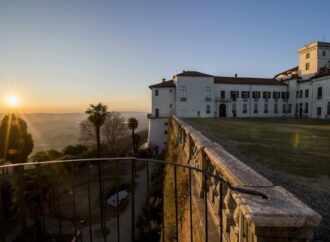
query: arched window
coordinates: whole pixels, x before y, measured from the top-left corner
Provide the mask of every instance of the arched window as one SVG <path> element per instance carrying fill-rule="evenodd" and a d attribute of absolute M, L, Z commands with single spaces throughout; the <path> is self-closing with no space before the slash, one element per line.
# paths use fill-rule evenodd
<path fill-rule="evenodd" d="M 329 100 L 327 107 L 327 115 L 330 115 L 330 102 Z"/>

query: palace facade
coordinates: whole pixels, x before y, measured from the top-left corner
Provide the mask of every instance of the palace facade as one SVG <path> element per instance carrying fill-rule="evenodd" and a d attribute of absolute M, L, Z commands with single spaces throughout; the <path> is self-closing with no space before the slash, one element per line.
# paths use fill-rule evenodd
<path fill-rule="evenodd" d="M 216 76 L 195 71 L 185 71 L 173 76 L 172 80 L 163 80 L 159 83 L 150 86 L 152 98 L 152 112 L 148 115 L 149 121 L 149 129 L 148 144 L 150 148 L 160 151 L 166 147 L 168 123 L 168 118 L 173 114 L 180 118 L 187 118 L 198 117 L 202 118 L 249 117 L 287 117 L 330 118 L 330 43 L 322 42 L 315 42 L 299 49 L 299 65 L 276 75 L 272 78 L 239 77 L 236 75 L 232 77 Z"/>

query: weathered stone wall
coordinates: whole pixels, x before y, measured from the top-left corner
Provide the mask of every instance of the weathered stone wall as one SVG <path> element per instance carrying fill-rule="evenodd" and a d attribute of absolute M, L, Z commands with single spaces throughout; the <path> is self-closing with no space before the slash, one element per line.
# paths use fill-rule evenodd
<path fill-rule="evenodd" d="M 213 178 L 207 178 L 205 183 L 202 173 L 194 173 L 193 178 L 194 184 L 193 188 L 194 192 L 202 197 L 204 193 L 206 183 L 208 211 L 209 218 L 217 230 L 218 238 L 222 229 L 223 241 L 240 242 L 252 242 L 293 241 L 297 242 L 310 241 L 312 238 L 314 228 L 321 222 L 321 216 L 301 201 L 288 191 L 282 187 L 275 185 L 229 153 L 220 145 L 209 140 L 199 132 L 181 120 L 173 116 L 170 121 L 170 129 L 168 137 L 168 142 L 172 153 L 177 155 L 174 157 L 167 157 L 175 161 L 186 164 L 201 169 L 221 178 L 232 186 L 259 192 L 261 192 L 269 198 L 265 199 L 259 196 L 242 193 L 233 190 L 225 183 Z M 198 219 L 194 217 L 194 230 L 201 234 L 204 233 L 201 221 L 205 222 L 202 214 Z M 186 232 L 184 238 L 187 236 L 189 226 L 185 224 L 182 226 Z M 185 214 L 183 223 L 190 223 Z M 193 195 L 194 203 L 198 203 L 198 197 Z"/>

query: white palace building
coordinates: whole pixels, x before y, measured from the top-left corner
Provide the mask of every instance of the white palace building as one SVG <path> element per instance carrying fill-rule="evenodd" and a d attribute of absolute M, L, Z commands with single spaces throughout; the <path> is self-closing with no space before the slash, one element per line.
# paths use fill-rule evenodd
<path fill-rule="evenodd" d="M 148 115 L 149 121 L 149 131 L 148 144 L 150 148 L 161 151 L 166 147 L 168 124 L 168 118 L 173 114 L 180 118 L 196 117 L 205 118 L 246 117 L 289 117 L 330 118 L 330 43 L 322 42 L 315 42 L 299 49 L 299 66 L 293 68 L 280 73 L 271 78 L 262 78 L 240 77 L 236 75 L 232 77 L 216 76 L 194 71 L 185 71 L 174 76 L 172 80 L 164 80 L 160 83 L 149 86 L 152 96 L 152 113 Z"/>

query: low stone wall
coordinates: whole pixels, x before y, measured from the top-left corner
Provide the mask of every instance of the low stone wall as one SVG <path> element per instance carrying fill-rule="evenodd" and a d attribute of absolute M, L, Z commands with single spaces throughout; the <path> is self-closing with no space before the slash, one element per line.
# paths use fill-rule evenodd
<path fill-rule="evenodd" d="M 173 115 L 170 121 L 171 131 L 169 143 L 174 142 L 178 144 L 177 149 L 183 154 L 182 158 L 184 162 L 202 170 L 206 170 L 214 175 L 218 175 L 224 180 L 234 186 L 264 193 L 269 199 L 264 199 L 259 196 L 245 194 L 233 191 L 227 186 L 217 180 L 212 178 L 207 180 L 208 207 L 209 214 L 215 224 L 219 229 L 222 219 L 223 241 L 240 242 L 252 242 L 292 241 L 297 242 L 312 241 L 313 231 L 319 224 L 321 220 L 321 216 L 288 191 L 281 186 L 277 186 L 239 160 L 234 156 L 228 152 L 220 145 L 208 139 L 200 132 L 195 129 Z M 194 189 L 203 194 L 204 185 L 202 174 L 194 175 L 195 185 Z M 222 209 L 219 203 L 223 204 Z"/>

